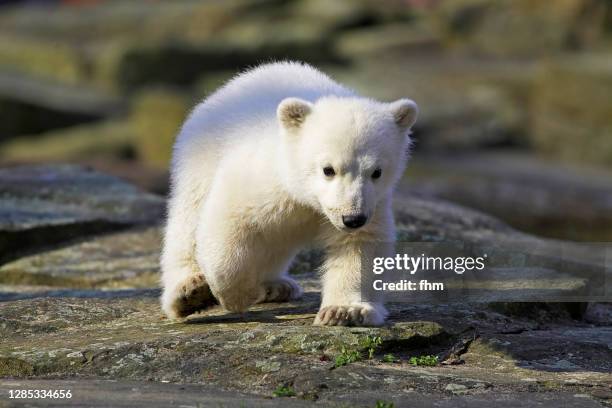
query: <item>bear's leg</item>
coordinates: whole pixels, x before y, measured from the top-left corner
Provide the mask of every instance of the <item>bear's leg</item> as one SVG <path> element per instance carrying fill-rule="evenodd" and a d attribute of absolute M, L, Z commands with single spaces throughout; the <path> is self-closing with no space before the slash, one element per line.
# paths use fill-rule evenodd
<path fill-rule="evenodd" d="M 268 236 L 257 230 L 256 218 L 257 214 L 250 214 L 248 210 L 238 205 L 240 201 L 234 199 L 235 207 L 225 204 L 231 201 L 226 191 L 212 191 L 202 214 L 197 233 L 198 244 L 196 249 L 198 262 L 205 271 L 206 277 L 214 295 L 225 309 L 235 312 L 245 311 L 248 307 L 258 302 L 285 301 L 298 298 L 302 294 L 302 290 L 295 281 L 286 275 L 286 270 L 295 252 L 295 245 L 281 240 L 274 236 Z"/>
<path fill-rule="evenodd" d="M 251 243 L 242 241 L 235 242 L 236 246 L 227 242 L 215 228 L 208 228 L 207 232 L 213 236 L 213 240 L 206 240 L 204 245 L 198 245 L 198 259 L 203 268 L 206 268 L 206 277 L 213 295 L 226 310 L 234 312 L 243 312 L 266 294 L 260 285 L 257 273 L 258 269 L 266 265 L 261 265 L 252 254 L 253 247 Z M 219 246 L 212 242 L 218 240 Z"/>
<path fill-rule="evenodd" d="M 365 242 L 350 242 L 328 248 L 326 260 L 323 267 L 324 272 L 323 277 L 322 300 L 321 307 L 314 321 L 314 325 L 345 326 L 378 326 L 383 324 L 388 313 L 380 299 L 362 299 L 361 284 L 362 263 L 367 261 L 364 255 L 374 251 L 377 244 L 372 244 Z"/>
<path fill-rule="evenodd" d="M 214 237 L 215 244 L 209 241 L 198 250 L 198 257 L 204 265 L 209 282 L 214 295 L 225 309 L 235 312 L 242 312 L 255 303 L 270 302 L 281 302 L 299 298 L 302 294 L 302 290 L 294 280 L 284 274 L 284 268 L 290 258 L 286 252 L 255 240 L 248 239 L 243 241 L 228 243 L 217 230 L 211 229 L 209 224 L 208 232 Z M 234 250 L 239 247 L 239 251 Z"/>
<path fill-rule="evenodd" d="M 249 224 L 250 216 L 243 217 L 238 214 L 241 209 L 236 204 L 240 203 L 228 196 L 228 192 L 220 187 L 212 190 L 202 210 L 196 233 L 196 256 L 198 264 L 205 273 L 206 279 L 214 296 L 225 309 L 234 312 L 243 312 L 263 296 L 258 273 L 265 264 L 265 258 L 260 255 L 261 251 L 267 251 L 257 245 L 257 240 L 252 231 L 253 227 Z M 227 204 L 234 202 L 234 207 Z"/>
<path fill-rule="evenodd" d="M 184 317 L 218 303 L 212 294 L 204 276 L 195 259 L 195 232 L 202 193 L 196 189 L 181 185 L 179 179 L 169 203 L 168 221 L 164 238 L 164 246 L 161 260 L 163 293 L 161 299 L 162 310 L 170 318 Z"/>

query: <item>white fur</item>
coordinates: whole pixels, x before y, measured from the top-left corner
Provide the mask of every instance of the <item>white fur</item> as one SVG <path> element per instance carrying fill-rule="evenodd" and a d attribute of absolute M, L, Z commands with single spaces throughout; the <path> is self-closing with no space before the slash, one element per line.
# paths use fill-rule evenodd
<path fill-rule="evenodd" d="M 176 141 L 171 171 L 171 194 L 162 261 L 162 308 L 171 318 L 178 315 L 173 306 L 188 280 L 202 273 L 216 299 L 229 311 L 243 311 L 279 285 L 289 288 L 291 298 L 298 298 L 302 292 L 286 272 L 295 254 L 308 244 L 325 246 L 327 256 L 322 270 L 323 289 L 321 310 L 315 324 L 348 324 L 381 325 L 388 313 L 376 299 L 361 299 L 360 288 L 361 262 L 377 242 L 393 242 L 395 235 L 391 209 L 392 189 L 403 172 L 410 140 L 408 132 L 416 117 L 416 105 L 407 99 L 388 104 L 360 97 L 309 65 L 285 62 L 259 66 L 236 77 L 196 107 L 184 125 Z M 358 229 L 347 229 L 341 217 L 358 213 L 369 216 L 366 225 Z M 322 174 L 325 166 L 333 166 L 337 174 L 330 178 Z M 379 166 L 383 177 L 374 181 L 370 175 Z"/>

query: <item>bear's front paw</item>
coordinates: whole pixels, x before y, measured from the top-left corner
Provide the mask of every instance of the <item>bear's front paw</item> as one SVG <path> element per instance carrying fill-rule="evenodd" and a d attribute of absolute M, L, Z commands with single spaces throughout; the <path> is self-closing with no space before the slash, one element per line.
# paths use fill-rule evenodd
<path fill-rule="evenodd" d="M 264 290 L 263 294 L 263 298 L 258 301 L 258 303 L 269 302 L 284 302 L 298 299 L 302 296 L 303 292 L 300 286 L 292 278 L 284 277 L 274 281 L 265 282 L 263 285 Z"/>
<path fill-rule="evenodd" d="M 211 291 L 203 275 L 199 274 L 187 278 L 176 286 L 174 290 L 163 294 L 162 305 L 165 313 L 170 317 L 175 318 L 185 317 L 198 311 L 205 309 L 218 303 Z"/>
<path fill-rule="evenodd" d="M 381 304 L 358 303 L 350 305 L 328 306 L 320 308 L 313 325 L 336 326 L 379 326 L 383 324 L 387 315 L 387 311 Z"/>

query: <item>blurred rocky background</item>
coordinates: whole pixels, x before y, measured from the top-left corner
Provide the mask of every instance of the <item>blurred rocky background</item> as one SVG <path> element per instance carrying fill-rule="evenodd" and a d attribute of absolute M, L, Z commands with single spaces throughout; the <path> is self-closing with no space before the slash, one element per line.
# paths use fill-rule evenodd
<path fill-rule="evenodd" d="M 534 245 L 562 263 L 554 249 L 560 240 L 569 246 L 612 240 L 612 3 L 608 0 L 315 0 L 103 1 L 99 0 L 31 1 L 0 0 L 0 379 L 0 388 L 57 388 L 58 379 L 79 378 L 65 385 L 106 405 L 109 388 L 117 392 L 111 405 L 140 406 L 143 394 L 156 396 L 147 406 L 169 406 L 171 398 L 233 406 L 246 398 L 235 390 L 259 395 L 258 406 L 307 406 L 313 400 L 350 406 L 375 406 L 378 399 L 427 406 L 511 406 L 517 398 L 534 406 L 598 406 L 612 402 L 612 336 L 609 304 L 489 304 L 452 306 L 392 305 L 390 328 L 319 330 L 310 326 L 320 298 L 314 275 L 318 253 L 302 253 L 293 269 L 307 289 L 304 301 L 290 304 L 259 306 L 247 316 L 224 315 L 217 308 L 182 323 L 162 321 L 157 304 L 158 259 L 171 146 L 178 129 L 190 109 L 238 71 L 265 61 L 295 59 L 309 62 L 366 95 L 387 101 L 409 96 L 420 104 L 413 156 L 395 202 L 401 239 Z M 362 339 L 382 338 L 374 358 L 334 369 L 333 359 L 345 350 L 363 352 Z M 407 357 L 433 353 L 446 365 L 413 368 Z M 275 388 L 289 387 L 301 399 L 269 400 Z M 188 388 L 163 388 L 165 382 L 212 384 L 214 389 Z M 54 379 L 52 383 L 19 383 L 33 377 Z M 534 278 L 546 286 L 547 271 L 535 271 Z M 111 378 L 134 382 L 104 383 Z M 382 359 L 388 351 L 398 359 Z M 218 386 L 234 391 L 225 395 Z"/>
<path fill-rule="evenodd" d="M 150 191 L 163 194 L 167 191 L 167 169 L 174 137 L 190 108 L 237 72 L 260 62 L 283 59 L 296 59 L 312 63 L 365 94 L 385 100 L 408 96 L 418 101 L 422 112 L 414 135 L 417 142 L 407 180 L 414 192 L 448 199 L 495 214 L 518 228 L 547 236 L 576 240 L 606 240 L 612 237 L 612 4 L 604 0 L 562 0 L 551 2 L 528 0 L 337 0 L 261 0 L 177 1 L 4 1 L 0 7 L 0 165 L 63 162 L 81 163 L 123 177 Z"/>

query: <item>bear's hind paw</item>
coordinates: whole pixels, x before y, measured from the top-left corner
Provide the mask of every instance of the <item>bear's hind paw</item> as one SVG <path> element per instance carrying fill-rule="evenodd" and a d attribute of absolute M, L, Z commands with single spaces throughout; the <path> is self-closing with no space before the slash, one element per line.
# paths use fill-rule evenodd
<path fill-rule="evenodd" d="M 264 297 L 258 301 L 258 303 L 271 302 L 284 302 L 298 299 L 302 296 L 303 292 L 300 286 L 291 278 L 284 277 L 274 281 L 266 282 L 263 284 L 264 292 Z"/>

